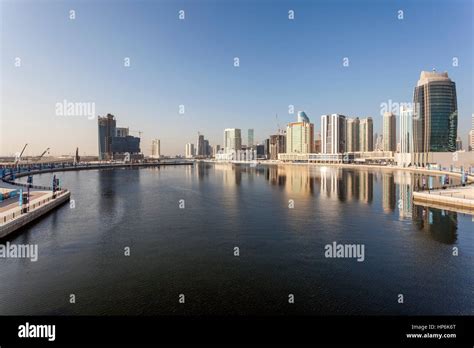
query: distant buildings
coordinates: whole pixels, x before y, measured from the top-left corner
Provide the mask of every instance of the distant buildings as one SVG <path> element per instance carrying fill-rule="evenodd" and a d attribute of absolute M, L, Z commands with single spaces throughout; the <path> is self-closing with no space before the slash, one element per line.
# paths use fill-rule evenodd
<path fill-rule="evenodd" d="M 224 153 L 230 153 L 233 151 L 241 150 L 242 146 L 241 130 L 236 128 L 228 128 L 224 130 Z"/>
<path fill-rule="evenodd" d="M 241 130 L 236 128 L 228 128 L 224 130 L 224 147 L 218 151 L 215 155 L 215 159 L 219 161 L 241 161 L 245 162 L 250 161 L 255 161 L 257 158 L 257 152 L 255 148 L 247 146 L 244 148 L 242 145 Z M 253 135 L 253 129 L 252 132 Z"/>
<path fill-rule="evenodd" d="M 379 151 L 377 152 L 384 151 L 384 136 L 381 134 L 374 133 L 374 146 L 373 151 Z"/>
<path fill-rule="evenodd" d="M 158 159 L 161 157 L 160 152 L 160 140 L 158 139 L 153 139 L 152 142 L 151 157 L 157 159 Z"/>
<path fill-rule="evenodd" d="M 205 140 L 203 135 L 201 135 L 198 131 L 198 135 L 197 144 L 196 156 L 201 157 L 205 156 Z"/>
<path fill-rule="evenodd" d="M 449 78 L 447 73 L 442 73 L 422 71 L 418 82 L 414 92 L 414 103 L 415 107 L 413 120 L 414 120 L 413 132 L 414 136 L 414 152 L 422 154 L 430 152 L 452 152 L 456 151 L 457 128 L 457 106 L 456 87 L 454 82 Z M 426 162 L 425 158 L 420 158 L 418 161 L 422 163 Z"/>
<path fill-rule="evenodd" d="M 472 130 L 469 133 L 469 151 L 474 151 L 474 129 L 470 129 Z"/>
<path fill-rule="evenodd" d="M 286 151 L 286 136 L 283 134 L 278 134 L 276 135 L 271 135 L 269 139 L 269 158 L 272 160 L 277 160 L 278 158 L 278 154 L 281 153 L 285 153 Z"/>
<path fill-rule="evenodd" d="M 396 115 L 390 112 L 385 112 L 383 116 L 383 151 L 396 151 Z"/>
<path fill-rule="evenodd" d="M 471 129 L 469 133 L 469 151 L 474 151 L 474 112 L 472 115 L 472 122 Z"/>
<path fill-rule="evenodd" d="M 216 145 L 213 147 L 211 147 L 212 151 L 211 153 L 211 157 L 215 157 L 217 153 L 218 154 L 219 153 L 221 148 L 220 149 L 220 145 Z"/>
<path fill-rule="evenodd" d="M 194 144 L 190 143 L 187 143 L 185 149 L 185 157 L 188 158 L 193 158 L 195 153 Z"/>
<path fill-rule="evenodd" d="M 360 128 L 359 132 L 360 136 L 359 138 L 360 144 L 360 151 L 363 152 L 370 152 L 374 150 L 373 137 L 373 122 L 371 117 L 367 117 L 369 118 L 361 119 L 360 122 Z"/>
<path fill-rule="evenodd" d="M 359 142 L 359 137 L 360 121 L 358 117 L 354 118 L 347 118 L 346 129 L 346 151 L 349 152 L 358 152 L 360 147 Z"/>
<path fill-rule="evenodd" d="M 315 141 L 314 148 L 314 153 L 321 153 L 321 133 L 319 132 Z"/>
<path fill-rule="evenodd" d="M 195 152 L 195 156 L 199 158 L 204 158 L 211 157 L 212 152 L 212 148 L 211 147 L 208 140 L 203 135 L 198 132 L 197 145 Z"/>
<path fill-rule="evenodd" d="M 286 134 L 286 153 L 312 153 L 314 144 L 314 125 L 310 123 L 309 119 L 306 114 L 301 110 L 298 114 L 297 122 L 293 122 L 288 124 Z"/>
<path fill-rule="evenodd" d="M 140 152 L 140 138 L 131 136 L 130 137 L 128 128 L 117 128 L 115 118 L 111 113 L 104 117 L 98 117 L 98 144 L 99 160 L 123 159 L 127 153 L 132 157 L 131 155 L 138 155 Z"/>
<path fill-rule="evenodd" d="M 251 148 L 254 146 L 254 129 L 248 129 L 248 132 L 247 145 L 250 149 Z"/>
<path fill-rule="evenodd" d="M 342 115 L 336 114 L 329 115 L 321 115 L 321 153 L 326 154 L 335 154 L 344 153 L 346 150 L 346 117 Z"/>
<path fill-rule="evenodd" d="M 412 160 L 412 154 L 414 150 L 413 137 L 413 109 L 403 106 L 399 109 L 400 115 L 400 152 L 399 156 L 400 156 L 399 164 L 403 166 L 409 165 Z"/>
<path fill-rule="evenodd" d="M 262 158 L 268 159 L 270 155 L 270 139 L 268 138 L 264 140 L 264 157 Z"/>
<path fill-rule="evenodd" d="M 265 150 L 265 145 L 261 144 L 257 144 L 256 147 L 256 153 L 257 159 L 266 159 Z"/>
<path fill-rule="evenodd" d="M 461 151 L 463 150 L 462 141 L 460 137 L 458 136 L 456 140 L 456 151 Z"/>
<path fill-rule="evenodd" d="M 116 121 L 113 115 L 109 114 L 104 117 L 98 117 L 98 136 L 99 156 L 99 160 L 108 160 L 112 159 L 112 139 L 116 133 Z"/>

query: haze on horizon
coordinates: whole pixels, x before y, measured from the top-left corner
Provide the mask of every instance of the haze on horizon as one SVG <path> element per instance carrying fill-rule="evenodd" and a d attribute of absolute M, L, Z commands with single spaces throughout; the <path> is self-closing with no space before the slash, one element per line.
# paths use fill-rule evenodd
<path fill-rule="evenodd" d="M 339 113 L 351 117 L 374 117 L 374 133 L 382 130 L 381 103 L 411 103 L 414 88 L 422 70 L 446 71 L 456 84 L 458 101 L 458 133 L 466 147 L 473 111 L 473 4 L 470 0 L 402 1 L 277 1 L 132 1 L 26 1 L 2 0 L 0 4 L 1 79 L 0 128 L 0 155 L 13 155 L 29 143 L 25 155 L 38 155 L 50 146 L 52 155 L 73 154 L 78 146 L 82 155 L 97 155 L 97 115 L 114 114 L 117 120 L 117 126 L 143 132 L 141 146 L 143 153 L 149 154 L 153 137 L 161 140 L 161 152 L 165 155 L 184 154 L 185 143 L 196 143 L 197 131 L 206 136 L 211 145 L 222 144 L 224 128 L 241 128 L 245 144 L 247 128 L 255 128 L 255 141 L 261 141 L 296 119 L 297 110 L 304 110 L 319 132 L 321 114 Z M 95 116 L 56 116 L 56 104 L 64 101 L 95 104 Z M 288 20 L 288 10 L 295 10 L 295 20 Z M 288 114 L 288 105 L 295 105 L 295 115 Z M 180 9 L 185 11 L 185 20 L 178 19 Z M 234 57 L 239 57 L 240 67 L 234 67 Z M 179 114 L 179 105 L 185 105 L 185 114 Z M 130 67 L 123 66 L 125 58 L 130 58 Z M 343 67 L 344 57 L 349 58 L 349 66 Z M 75 10 L 75 19 L 70 19 L 70 10 Z M 403 19 L 399 19 L 399 10 L 403 10 Z M 455 57 L 459 66 L 452 66 Z"/>

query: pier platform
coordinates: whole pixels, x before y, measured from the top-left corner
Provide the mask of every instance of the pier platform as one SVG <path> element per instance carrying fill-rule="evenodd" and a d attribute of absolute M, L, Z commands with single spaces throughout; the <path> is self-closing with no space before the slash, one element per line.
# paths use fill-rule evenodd
<path fill-rule="evenodd" d="M 474 185 L 469 185 L 454 188 L 431 190 L 432 191 L 413 192 L 413 198 L 415 204 L 427 206 L 440 209 L 446 209 L 474 215 Z"/>
<path fill-rule="evenodd" d="M 59 206 L 70 200 L 70 192 L 66 190 L 62 190 L 55 193 L 54 199 L 52 191 L 34 191 L 30 197 L 30 202 L 27 206 L 19 207 L 18 198 L 13 202 L 7 202 L 10 203 L 0 207 L 0 239 L 4 238 L 22 227 L 35 220 Z M 21 208 L 27 208 L 26 212 Z"/>

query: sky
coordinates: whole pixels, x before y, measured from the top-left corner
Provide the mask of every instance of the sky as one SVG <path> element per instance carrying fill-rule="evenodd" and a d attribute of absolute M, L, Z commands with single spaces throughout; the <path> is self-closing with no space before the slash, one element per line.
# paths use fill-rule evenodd
<path fill-rule="evenodd" d="M 319 132 L 321 114 L 339 113 L 351 117 L 374 117 L 374 133 L 382 130 L 381 103 L 411 103 L 414 88 L 422 70 L 447 71 L 457 86 L 459 120 L 458 133 L 466 147 L 473 112 L 473 2 L 469 0 L 362 0 L 292 1 L 276 0 L 109 1 L 44 1 L 0 0 L 0 155 L 14 155 L 27 143 L 26 155 L 39 155 L 49 146 L 51 155 L 74 154 L 77 146 L 81 155 L 98 155 L 97 115 L 116 115 L 117 125 L 143 132 L 141 146 L 143 153 L 150 154 L 152 138 L 161 139 L 161 153 L 165 155 L 185 154 L 185 143 L 196 143 L 198 131 L 213 145 L 222 145 L 224 128 L 241 128 L 245 144 L 248 127 L 255 129 L 255 140 L 260 142 L 296 118 L 297 111 L 304 110 Z M 58 114 L 57 104 L 65 102 L 94 104 L 95 116 Z M 179 20 L 179 10 L 185 10 L 185 20 Z M 294 10 L 294 20 L 287 18 L 290 10 Z M 239 57 L 239 67 L 234 66 L 234 57 Z M 289 105 L 294 105 L 295 113 L 289 114 Z M 123 66 L 128 56 L 131 66 Z M 71 10 L 75 10 L 75 19 L 70 18 Z M 179 113 L 180 105 L 184 105 L 184 114 Z M 348 66 L 344 66 L 344 58 L 348 58 Z"/>

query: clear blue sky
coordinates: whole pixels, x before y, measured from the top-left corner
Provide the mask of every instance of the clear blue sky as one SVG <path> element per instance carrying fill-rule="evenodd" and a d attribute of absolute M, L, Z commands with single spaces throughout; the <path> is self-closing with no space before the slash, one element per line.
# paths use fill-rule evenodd
<path fill-rule="evenodd" d="M 55 104 L 64 100 L 75 102 L 95 102 L 97 115 L 115 114 L 119 125 L 143 131 L 142 150 L 149 154 L 152 137 L 161 139 L 162 154 L 184 153 L 185 142 L 196 142 L 197 131 L 203 133 L 212 145 L 222 144 L 223 128 L 231 127 L 255 129 L 255 139 L 262 140 L 277 130 L 276 113 L 282 127 L 297 116 L 288 114 L 288 105 L 293 104 L 297 110 L 305 110 L 319 132 L 321 114 L 336 113 L 360 117 L 373 116 L 376 132 L 381 132 L 380 104 L 386 102 L 410 102 L 421 70 L 447 71 L 457 85 L 459 117 L 458 133 L 465 143 L 473 111 L 473 6 L 471 0 L 323 1 L 208 0 L 178 1 L 23 1 L 1 0 L 1 127 L 0 154 L 7 155 L 19 151 L 24 143 L 29 142 L 28 154 L 34 155 L 51 146 L 53 155 L 73 153 L 78 145 L 82 154 L 97 154 L 97 121 L 81 117 L 55 116 Z M 131 57 L 131 68 L 123 67 L 123 57 Z M 186 11 L 185 21 L 177 19 L 180 8 Z M 76 20 L 69 20 L 69 9 L 76 10 Z M 233 57 L 240 57 L 240 68 L 233 67 Z M 295 21 L 288 20 L 289 9 L 295 10 Z M 15 57 L 21 57 L 21 68 L 14 67 Z M 185 115 L 178 115 L 179 104 L 185 105 Z M 459 57 L 459 67 L 452 67 L 453 57 Z M 404 10 L 404 20 L 397 19 L 398 10 Z M 349 57 L 349 67 L 343 67 L 343 57 Z"/>

